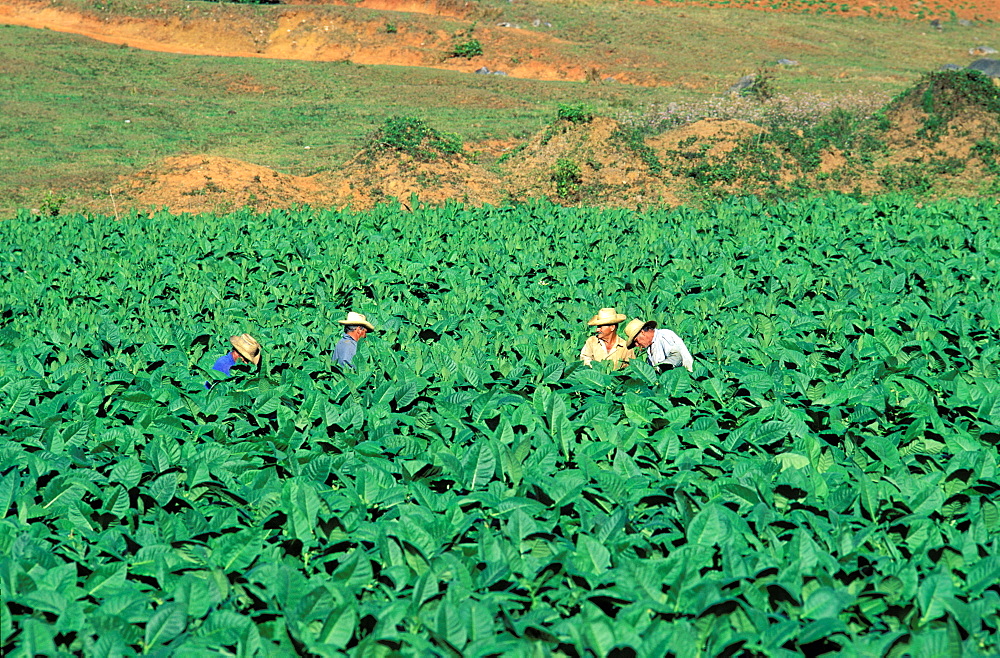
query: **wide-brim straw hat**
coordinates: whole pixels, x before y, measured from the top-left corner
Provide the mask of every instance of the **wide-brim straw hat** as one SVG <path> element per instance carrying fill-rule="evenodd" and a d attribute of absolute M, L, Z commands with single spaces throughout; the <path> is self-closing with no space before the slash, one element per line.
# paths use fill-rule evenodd
<path fill-rule="evenodd" d="M 230 337 L 230 342 L 238 353 L 254 365 L 258 365 L 261 359 L 261 345 L 250 335 L 246 333 Z"/>
<path fill-rule="evenodd" d="M 366 327 L 369 331 L 375 331 L 375 327 L 366 319 L 365 315 L 354 312 L 349 312 L 345 320 L 338 320 L 338 323 L 345 325 L 358 325 Z"/>
<path fill-rule="evenodd" d="M 640 318 L 635 318 L 628 323 L 625 328 L 624 331 L 628 348 L 632 348 L 636 337 L 647 323 Z M 655 322 L 650 322 L 648 323 L 654 330 L 658 324 Z"/>
<path fill-rule="evenodd" d="M 625 320 L 627 316 L 626 315 L 617 313 L 616 308 L 601 308 L 598 313 L 588 321 L 588 326 L 593 326 L 619 324 Z"/>

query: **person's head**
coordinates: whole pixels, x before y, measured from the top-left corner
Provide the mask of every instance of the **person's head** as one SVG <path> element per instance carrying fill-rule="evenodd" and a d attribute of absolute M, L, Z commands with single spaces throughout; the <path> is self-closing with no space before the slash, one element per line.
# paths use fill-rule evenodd
<path fill-rule="evenodd" d="M 337 320 L 339 324 L 343 325 L 345 334 L 350 336 L 357 341 L 362 339 L 371 331 L 375 330 L 374 326 L 369 322 L 363 314 L 357 313 L 352 311 L 348 313 L 346 319 L 342 320 Z"/>
<path fill-rule="evenodd" d="M 345 334 L 349 335 L 357 341 L 362 339 L 368 334 L 368 328 L 364 325 L 357 324 L 359 325 L 345 325 L 344 330 Z"/>
<path fill-rule="evenodd" d="M 617 313 L 616 308 L 601 308 L 599 312 L 588 321 L 588 325 L 594 328 L 597 337 L 606 340 L 613 338 L 617 332 L 619 324 L 625 320 L 626 315 Z"/>
<path fill-rule="evenodd" d="M 230 338 L 230 342 L 233 347 L 232 355 L 235 361 L 251 364 L 256 366 L 259 365 L 261 358 L 261 345 L 250 335 L 245 333 Z"/>
<path fill-rule="evenodd" d="M 629 348 L 635 347 L 646 348 L 652 343 L 657 325 L 655 321 L 646 322 L 637 318 L 629 322 L 625 329 L 626 340 Z"/>

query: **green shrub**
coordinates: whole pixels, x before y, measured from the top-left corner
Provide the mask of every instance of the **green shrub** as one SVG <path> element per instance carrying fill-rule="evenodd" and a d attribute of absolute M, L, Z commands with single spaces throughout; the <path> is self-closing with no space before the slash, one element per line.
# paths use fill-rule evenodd
<path fill-rule="evenodd" d="M 48 192 L 40 203 L 39 211 L 42 216 L 49 217 L 55 217 L 59 216 L 63 205 L 65 202 L 65 197 L 55 195 L 51 192 Z"/>
<path fill-rule="evenodd" d="M 469 59 L 483 54 L 482 44 L 476 39 L 472 39 L 468 41 L 454 45 L 451 51 L 448 52 L 449 57 L 459 57 Z"/>
<path fill-rule="evenodd" d="M 592 122 L 594 117 L 593 110 L 588 106 L 584 104 L 560 104 L 557 108 L 557 120 L 564 120 L 576 124 L 584 124 Z"/>
<path fill-rule="evenodd" d="M 775 76 L 773 70 L 766 68 L 760 68 L 754 76 L 752 84 L 741 91 L 740 94 L 754 99 L 760 101 L 766 101 L 772 99 L 776 94 Z"/>
<path fill-rule="evenodd" d="M 367 137 L 364 150 L 368 155 L 376 155 L 390 151 L 404 153 L 418 160 L 431 161 L 443 155 L 455 155 L 462 151 L 462 141 L 455 135 L 441 132 L 428 126 L 422 119 L 411 117 L 393 117 L 386 120 L 381 127 Z"/>
<path fill-rule="evenodd" d="M 579 165 L 573 161 L 565 158 L 558 158 L 552 173 L 552 179 L 556 187 L 556 195 L 562 199 L 573 199 L 578 197 L 580 188 L 582 181 L 581 171 Z"/>

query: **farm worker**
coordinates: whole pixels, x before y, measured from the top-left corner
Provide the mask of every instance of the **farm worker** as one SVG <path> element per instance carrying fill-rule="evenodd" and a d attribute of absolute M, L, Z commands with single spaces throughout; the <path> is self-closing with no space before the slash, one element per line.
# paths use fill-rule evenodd
<path fill-rule="evenodd" d="M 630 358 L 634 358 L 634 352 L 628 348 L 626 341 L 617 333 L 618 325 L 626 319 L 626 315 L 617 313 L 616 308 L 603 308 L 587 322 L 589 326 L 595 327 L 595 335 L 588 338 L 580 353 L 580 357 L 584 364 L 590 366 L 595 361 L 610 361 L 614 369 L 619 369 L 625 366 Z"/>
<path fill-rule="evenodd" d="M 230 342 L 233 349 L 217 359 L 212 368 L 228 376 L 232 367 L 238 363 L 247 363 L 259 367 L 261 359 L 261 345 L 250 335 L 245 333 L 231 337 Z M 206 387 L 211 389 L 211 382 L 206 382 Z"/>
<path fill-rule="evenodd" d="M 366 336 L 369 331 L 375 331 L 374 326 L 368 321 L 364 315 L 353 311 L 348 313 L 346 319 L 338 320 L 338 323 L 344 325 L 344 335 L 336 345 L 333 353 L 332 360 L 335 365 L 341 366 L 345 365 L 353 369 L 353 359 L 357 351 L 358 342 Z"/>
<path fill-rule="evenodd" d="M 683 341 L 677 334 L 668 329 L 658 329 L 655 321 L 646 322 L 636 317 L 624 327 L 628 348 L 646 348 L 648 362 L 654 367 L 668 366 L 673 367 L 682 366 L 690 372 L 693 368 L 693 358 Z"/>

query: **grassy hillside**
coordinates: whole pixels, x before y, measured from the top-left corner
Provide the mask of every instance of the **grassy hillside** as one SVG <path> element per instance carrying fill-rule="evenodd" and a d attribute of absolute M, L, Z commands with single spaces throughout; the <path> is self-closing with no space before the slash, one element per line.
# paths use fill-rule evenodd
<path fill-rule="evenodd" d="M 149 52 L 66 34 L 15 27 L 0 27 L 0 65 L 5 82 L 0 93 L 0 134 L 5 135 L 0 160 L 0 213 L 64 198 L 66 208 L 92 207 L 105 201 L 112 183 L 167 155 L 198 153 L 237 158 L 300 176 L 342 165 L 358 148 L 360 138 L 391 115 L 417 116 L 468 141 L 501 140 L 495 150 L 538 131 L 562 103 L 587 103 L 600 115 L 636 114 L 673 102 L 702 103 L 723 93 L 738 77 L 785 57 L 801 61 L 801 66 L 772 70 L 775 89 L 786 93 L 809 92 L 825 97 L 901 91 L 925 72 L 948 62 L 967 64 L 969 46 L 987 40 L 993 26 L 948 24 L 944 31 L 929 30 L 926 23 L 593 2 L 490 3 L 463 6 L 462 16 L 437 16 L 346 7 L 310 7 L 298 25 L 300 49 L 318 19 L 343 26 L 336 39 L 353 41 L 356 60 L 392 51 L 393 39 L 422 66 L 360 65 L 347 60 L 318 62 L 239 57 L 206 57 Z M 135 1 L 116 3 L 57 2 L 51 6 L 99 18 L 111 34 L 146 20 L 147 33 L 165 30 L 188 45 L 245 40 L 249 28 L 269 36 L 258 48 L 273 57 L 294 56 L 278 38 L 292 8 Z M 540 71 L 585 71 L 592 81 L 551 81 L 471 74 L 475 67 L 525 72 Z M 444 56 L 451 43 L 474 37 L 483 44 L 484 56 L 469 60 Z M 608 80 L 617 71 L 620 78 L 642 80 L 650 86 Z"/>

